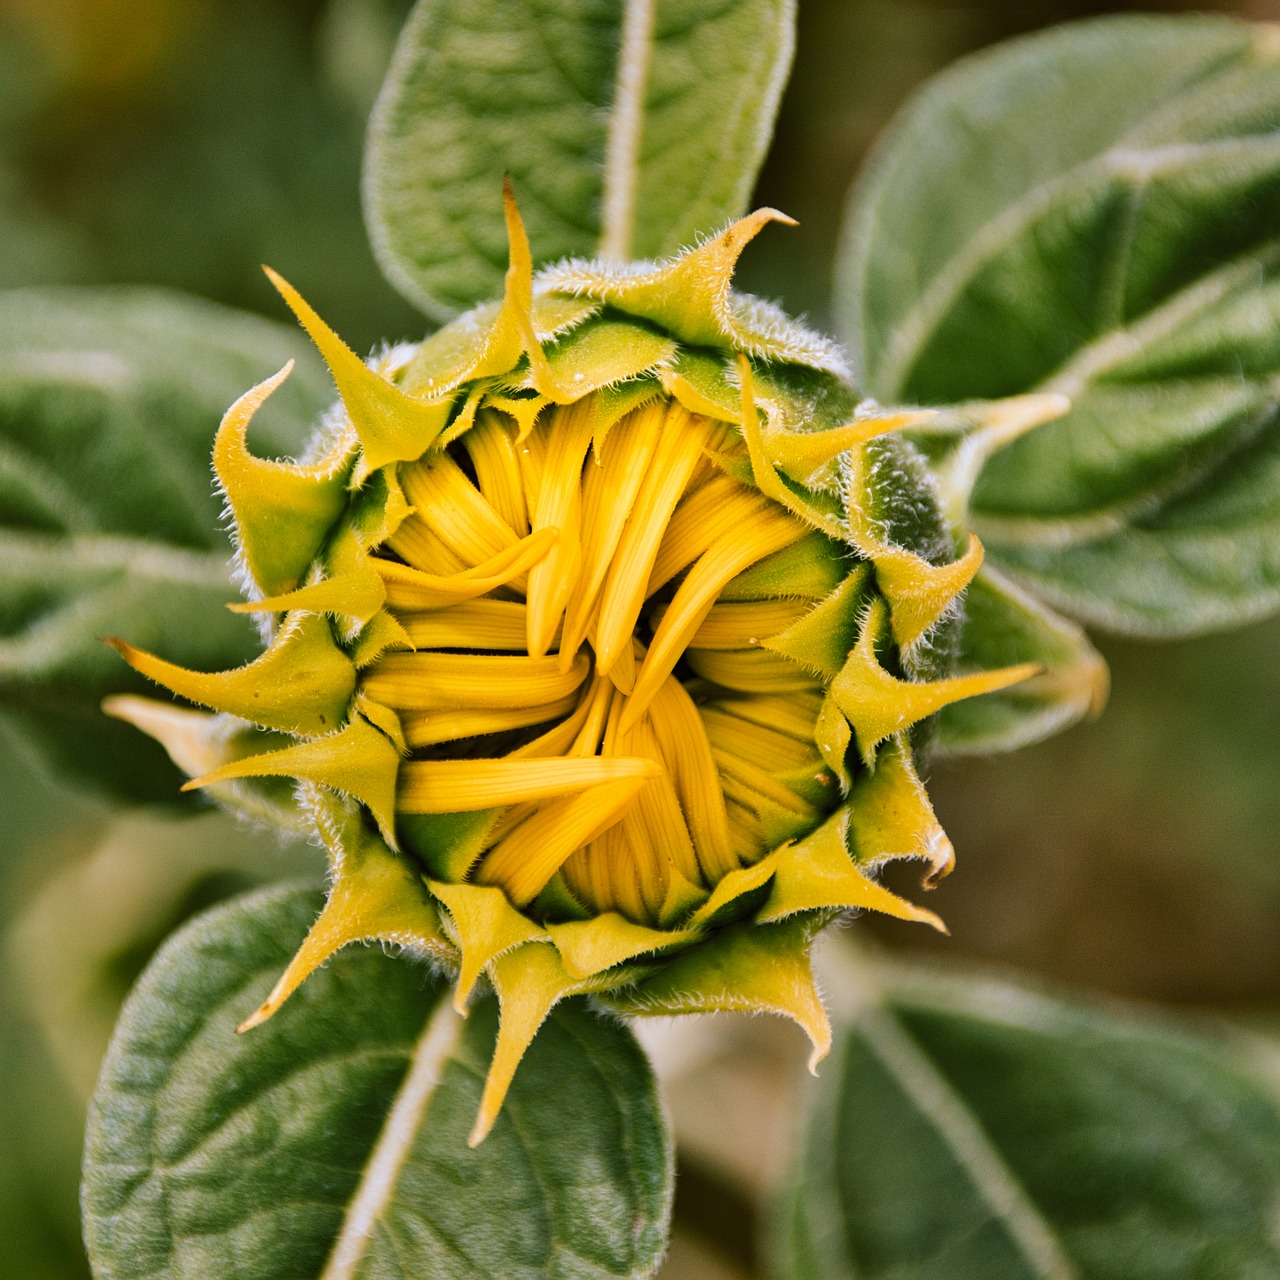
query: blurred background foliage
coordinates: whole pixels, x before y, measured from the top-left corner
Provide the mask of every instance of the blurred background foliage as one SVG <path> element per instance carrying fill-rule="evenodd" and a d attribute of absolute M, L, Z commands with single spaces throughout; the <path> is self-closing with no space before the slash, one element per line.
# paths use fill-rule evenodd
<path fill-rule="evenodd" d="M 359 349 L 423 333 L 424 323 L 377 274 L 361 222 L 358 179 L 364 122 L 409 0 L 0 0 L 0 286 L 137 282 L 166 286 L 284 318 L 257 265 L 270 261 Z M 1112 703 L 1101 720 L 1014 756 L 937 766 L 931 783 L 936 806 L 959 851 L 960 868 L 929 902 L 950 922 L 951 940 L 882 919 L 855 926 L 889 949 L 995 962 L 1082 987 L 1262 1020 L 1280 1011 L 1280 627 L 1273 620 L 1236 633 L 1156 647 L 1100 639 L 1114 670 Z M 264 879 L 320 875 L 314 851 L 288 848 L 205 810 L 123 814 L 48 777 L 0 725 L 0 1238 L 4 1273 L 25 1280 L 70 1280 L 87 1274 L 77 1227 L 76 1189 L 83 1108 L 119 1001 L 162 935 L 192 911 Z M 1119 5 L 1060 0 L 801 0 L 797 61 L 755 201 L 788 210 L 802 225 L 762 237 L 747 255 L 741 282 L 825 326 L 836 231 L 850 182 L 889 116 L 916 84 L 960 55 L 1011 35 L 1096 12 L 1197 8 L 1280 22 L 1280 2 Z M 729 1277 L 756 1274 L 749 1220 L 785 1142 L 788 1076 L 799 1053 L 785 1033 L 756 1033 L 744 1058 L 734 1029 L 696 1050 L 701 1069 L 677 1077 L 672 1106 L 685 1144 L 675 1250 L 663 1276 Z M 687 1051 L 655 1044 L 671 1060 Z"/>

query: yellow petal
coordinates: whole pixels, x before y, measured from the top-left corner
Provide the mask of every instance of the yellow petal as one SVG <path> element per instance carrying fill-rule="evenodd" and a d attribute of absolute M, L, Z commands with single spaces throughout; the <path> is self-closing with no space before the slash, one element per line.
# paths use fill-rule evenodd
<path fill-rule="evenodd" d="M 455 461 L 447 453 L 434 453 L 428 457 L 401 469 L 400 476 L 406 496 L 416 510 L 408 523 L 422 521 L 470 568 L 512 549 L 520 541 L 517 533 L 471 482 Z"/>
<path fill-rule="evenodd" d="M 448 608 L 401 615 L 400 622 L 416 648 L 457 648 L 524 652 L 526 633 L 525 606 L 519 602 L 482 598 L 463 602 Z"/>
<path fill-rule="evenodd" d="M 706 420 L 691 417 L 682 409 L 672 405 L 667 412 L 651 467 L 641 483 L 631 517 L 624 530 L 604 586 L 597 625 L 597 669 L 606 675 L 624 648 L 629 646 L 644 601 L 646 589 L 663 533 L 708 438 Z"/>
<path fill-rule="evenodd" d="M 470 458 L 480 491 L 509 527 L 522 537 L 527 536 L 529 531 L 528 516 L 523 483 L 515 444 L 509 431 L 498 416 L 482 411 L 475 426 L 462 440 Z M 527 405 L 532 401 L 516 402 Z"/>
<path fill-rule="evenodd" d="M 689 642 L 690 648 L 734 650 L 760 646 L 766 639 L 781 633 L 804 616 L 810 610 L 806 602 L 785 599 L 746 602 L 720 603 L 715 604 Z M 651 624 L 655 629 L 660 625 L 668 606 L 660 605 L 651 616 Z"/>
<path fill-rule="evenodd" d="M 289 614 L 267 651 L 244 667 L 225 672 L 201 673 L 179 667 L 114 638 L 106 640 L 137 671 L 187 700 L 272 728 L 303 735 L 326 734 L 344 722 L 355 684 L 355 668 L 334 642 L 328 622 L 319 614 Z"/>
<path fill-rule="evenodd" d="M 544 805 L 507 835 L 487 854 L 476 871 L 477 882 L 501 885 L 516 905 L 529 905 L 572 852 L 588 844 L 617 822 L 629 811 L 650 775 L 638 773 Z"/>
<path fill-rule="evenodd" d="M 591 443 L 591 420 L 586 408 L 573 407 L 560 413 L 547 446 L 542 484 L 529 516 L 533 530 L 559 529 L 562 535 L 553 549 L 530 570 L 527 598 L 527 653 L 537 658 L 547 653 L 581 569 L 582 467 Z M 565 665 L 574 657 L 573 651 L 564 651 Z"/>
<path fill-rule="evenodd" d="M 409 713 L 404 716 L 404 728 L 408 745 L 412 749 L 478 736 L 528 727 L 563 718 L 574 710 L 578 700 L 576 692 L 557 702 L 527 707 L 435 713 Z"/>
<path fill-rule="evenodd" d="M 766 505 L 761 495 L 727 476 L 716 476 L 683 498 L 668 524 L 646 587 L 646 596 L 651 596 L 681 571 L 700 557 L 721 536 L 740 531 L 759 518 Z"/>
<path fill-rule="evenodd" d="M 749 523 L 720 535 L 694 565 L 681 584 L 656 633 L 642 665 L 620 727 L 623 732 L 637 721 L 687 648 L 689 642 L 706 617 L 723 587 L 740 573 L 758 561 L 798 541 L 805 531 L 799 522 L 775 508 L 762 511 Z"/>
<path fill-rule="evenodd" d="M 407 762 L 402 767 L 399 807 L 405 812 L 438 813 L 479 809 L 543 800 L 592 787 L 658 777 L 661 769 L 651 760 L 632 757 L 588 757 L 553 759 L 468 759 Z"/>
<path fill-rule="evenodd" d="M 566 607 L 566 620 L 562 652 L 576 652 L 588 631 L 603 586 L 642 483 L 648 473 L 661 433 L 666 411 L 661 404 L 646 404 L 619 423 L 602 458 L 597 444 L 594 464 L 588 467 L 584 483 L 582 531 L 583 559 L 581 571 Z"/>
<path fill-rule="evenodd" d="M 472 600 L 512 581 L 530 569 L 555 545 L 559 537 L 559 530 L 547 529 L 530 535 L 510 549 L 471 569 L 448 575 L 428 573 L 376 557 L 371 562 L 387 584 L 387 602 L 393 609 L 420 610 L 446 607 L 467 600 Z"/>
<path fill-rule="evenodd" d="M 820 684 L 815 677 L 787 659 L 762 649 L 733 651 L 688 649 L 685 656 L 692 669 L 703 678 L 733 690 L 760 695 L 803 694 L 816 691 Z"/>
<path fill-rule="evenodd" d="M 388 654 L 366 675 L 364 688 L 377 700 L 398 710 L 427 712 L 538 706 L 564 698 L 581 685 L 589 673 L 589 659 L 581 654 L 566 673 L 560 670 L 555 657 L 539 658 L 433 652 Z"/>
<path fill-rule="evenodd" d="M 679 681 L 669 677 L 653 700 L 650 710 L 651 723 L 658 747 L 675 786 L 702 874 L 707 884 L 714 885 L 738 864 L 729 834 L 724 799 L 706 729 L 696 706 Z M 698 877 L 688 876 L 688 880 L 696 885 Z"/>

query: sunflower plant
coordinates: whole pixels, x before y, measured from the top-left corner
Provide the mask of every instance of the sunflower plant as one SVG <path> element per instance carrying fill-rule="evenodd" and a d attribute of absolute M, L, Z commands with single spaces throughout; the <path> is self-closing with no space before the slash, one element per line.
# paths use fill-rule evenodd
<path fill-rule="evenodd" d="M 822 1083 L 772 1245 L 780 1274 L 996 1275 L 1004 1249 L 1028 1275 L 1100 1275 L 1109 1249 L 1058 1223 L 1032 1176 L 934 1088 L 959 1027 L 1051 1025 L 1064 1043 L 1138 1055 L 1120 1024 L 1070 1021 L 1047 1003 L 1018 1018 L 937 982 L 879 980 L 839 951 L 820 993 L 811 952 L 825 926 L 867 911 L 946 930 L 884 867 L 914 860 L 928 891 L 956 861 L 924 788 L 931 758 L 1027 745 L 1102 710 L 1108 675 L 1080 622 L 1147 636 L 1189 634 L 1263 615 L 1280 603 L 1274 229 L 1280 206 L 1280 82 L 1275 31 L 1219 20 L 1114 20 L 1069 27 L 974 58 L 922 91 L 882 143 L 850 204 L 836 285 L 841 344 L 734 286 L 740 258 L 759 234 L 784 235 L 787 215 L 749 202 L 791 58 L 794 14 L 786 0 L 536 9 L 419 0 L 400 37 L 369 127 L 364 193 L 370 238 L 387 278 L 437 326 L 361 358 L 285 278 L 266 272 L 325 367 L 290 337 L 146 301 L 112 333 L 132 357 L 179 331 L 187 350 L 164 374 L 191 403 L 247 371 L 207 444 L 230 543 L 230 579 L 129 543 L 154 519 L 180 523 L 146 438 L 114 455 L 122 524 L 73 582 L 47 584 L 69 619 L 12 683 L 14 706 L 34 724 L 47 691 L 73 685 L 109 722 L 55 698 L 37 731 L 58 760 L 140 796 L 182 783 L 250 821 L 313 841 L 327 856 L 326 888 L 285 887 L 235 901 L 190 925 L 161 949 L 125 1009 L 91 1109 L 83 1201 L 90 1258 L 101 1276 L 637 1276 L 655 1274 L 665 1248 L 672 1189 L 671 1138 L 630 1022 L 730 1010 L 782 1014 L 802 1027 Z M 968 1238 L 964 1215 L 896 1229 L 933 1175 L 953 1210 L 963 1195 L 910 1143 L 924 1116 L 984 1195 L 987 1226 L 946 1271 L 925 1271 L 918 1252 Z M 911 1112 L 886 1148 L 866 1146 L 892 1109 L 866 1070 L 892 1067 Z M 34 332 L 111 329 L 64 303 L 19 319 Z M 902 1179 L 899 1197 L 877 1202 L 845 1148 Z M 1244 1074 L 1215 1062 L 1205 1094 L 1254 1105 Z M 1280 1183 L 1280 1117 L 1270 1109 L 1255 1161 Z M 14 507 L 38 522 L 57 485 L 14 482 Z M 1138 1032 L 1144 1062 L 1208 1051 Z M 95 460 L 51 453 L 75 485 Z M 993 1193 L 989 1162 L 1003 1158 L 1018 1176 Z M 110 349 L 78 372 L 111 381 Z M 914 1044 L 884 1023 L 891 1009 L 913 1027 Z M 103 746 L 84 749 L 86 713 Z"/>

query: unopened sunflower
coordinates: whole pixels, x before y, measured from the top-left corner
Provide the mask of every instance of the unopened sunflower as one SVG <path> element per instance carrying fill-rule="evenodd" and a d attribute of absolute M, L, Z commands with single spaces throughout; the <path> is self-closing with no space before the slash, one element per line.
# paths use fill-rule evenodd
<path fill-rule="evenodd" d="M 812 934 L 839 912 L 866 908 L 941 927 L 936 917 L 878 885 L 875 870 L 889 858 L 924 859 L 933 882 L 953 861 L 914 764 L 931 716 L 952 701 L 1011 686 L 1035 667 L 954 675 L 959 599 L 982 559 L 980 544 L 950 527 L 923 459 L 900 433 L 926 416 L 858 402 L 837 350 L 766 304 L 729 290 L 741 248 L 777 213 L 764 209 L 666 264 L 561 263 L 534 276 L 528 242 L 508 190 L 509 267 L 503 300 L 468 313 L 418 346 L 362 363 L 283 279 L 271 277 L 328 362 L 341 398 L 304 461 L 263 461 L 246 449 L 248 423 L 289 369 L 247 392 L 227 413 L 213 449 L 250 601 L 232 607 L 259 615 L 269 642 L 260 658 L 233 672 L 195 673 L 116 641 L 134 668 L 209 713 L 128 697 L 108 708 L 158 737 L 200 786 L 262 811 L 283 784 L 330 854 L 329 901 L 296 957 L 246 1028 L 268 1018 L 308 974 L 347 942 L 377 939 L 438 959 L 454 969 L 460 1011 L 483 975 L 501 1001 L 500 1032 L 472 1142 L 487 1134 L 523 1052 L 557 1000 L 585 991 L 621 1012 L 662 1014 L 727 1009 L 772 1010 L 797 1020 L 821 1058 L 831 1038 L 807 961 Z"/>

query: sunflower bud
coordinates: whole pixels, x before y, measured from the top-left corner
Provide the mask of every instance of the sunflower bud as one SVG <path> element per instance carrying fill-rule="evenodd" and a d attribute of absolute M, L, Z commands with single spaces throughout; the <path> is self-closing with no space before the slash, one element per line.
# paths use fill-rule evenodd
<path fill-rule="evenodd" d="M 1033 668 L 952 675 L 958 599 L 982 560 L 976 538 L 958 548 L 922 459 L 898 432 L 925 418 L 857 402 L 836 350 L 768 305 L 729 291 L 740 250 L 776 213 L 764 209 L 665 265 L 565 262 L 534 277 L 526 235 L 508 189 L 509 268 L 503 301 L 467 314 L 414 349 L 362 363 L 283 279 L 271 277 L 330 365 L 342 403 L 303 462 L 259 460 L 245 446 L 249 420 L 289 370 L 248 391 L 227 413 L 213 449 L 251 599 L 235 607 L 264 619 L 269 642 L 261 658 L 230 673 L 194 673 L 116 642 L 135 669 L 214 715 L 117 698 L 110 708 L 161 739 L 199 787 L 242 789 L 286 779 L 330 855 L 333 888 L 322 916 L 250 1026 L 267 1018 L 314 968 L 349 941 L 378 938 L 436 958 L 454 968 L 459 1010 L 484 974 L 501 1001 L 501 1029 L 472 1142 L 488 1132 L 522 1053 L 556 1001 L 584 991 L 627 1013 L 768 1009 L 796 1019 L 822 1057 L 831 1039 L 807 962 L 812 933 L 839 912 L 866 908 L 942 927 L 936 917 L 878 885 L 874 870 L 888 858 L 924 859 L 934 881 L 953 861 L 913 764 L 928 719 L 949 702 L 1014 684 Z"/>

